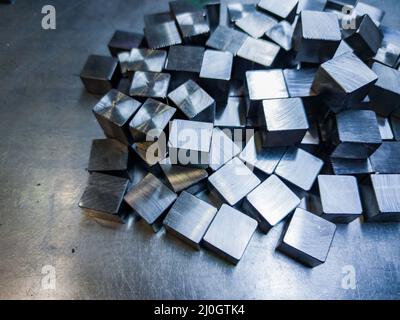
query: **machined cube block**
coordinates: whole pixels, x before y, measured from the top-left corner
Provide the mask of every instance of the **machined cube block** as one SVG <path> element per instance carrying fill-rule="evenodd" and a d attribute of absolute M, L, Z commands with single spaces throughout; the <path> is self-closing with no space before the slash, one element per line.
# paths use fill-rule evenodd
<path fill-rule="evenodd" d="M 358 186 L 357 179 L 352 176 L 320 175 L 318 178 L 319 193 L 322 211 L 322 217 L 334 223 L 349 223 L 362 216 L 363 211 Z"/>
<path fill-rule="evenodd" d="M 164 225 L 167 231 L 175 235 L 196 249 L 200 249 L 200 244 L 206 232 L 214 218 L 217 212 L 216 208 L 204 201 L 184 191 L 177 199 L 164 220 Z"/>
<path fill-rule="evenodd" d="M 261 9 L 265 10 L 268 14 L 280 20 L 286 20 L 292 23 L 297 13 L 298 0 L 289 0 L 285 1 L 275 0 L 261 0 L 258 5 Z"/>
<path fill-rule="evenodd" d="M 118 66 L 118 60 L 112 57 L 96 55 L 90 55 L 87 60 L 81 72 L 80 77 L 87 91 L 94 94 L 103 95 L 110 91 L 110 90 L 118 85 L 120 77 L 120 72 Z"/>
<path fill-rule="evenodd" d="M 213 174 L 208 179 L 210 187 L 226 202 L 233 207 L 237 204 L 261 183 L 261 182 L 247 166 L 238 158 L 234 158 Z"/>
<path fill-rule="evenodd" d="M 243 208 L 246 213 L 258 221 L 259 227 L 262 232 L 267 233 L 273 227 L 283 220 L 287 216 L 296 209 L 300 203 L 300 199 L 275 175 L 272 175 L 249 194 L 246 197 L 243 204 Z"/>
<path fill-rule="evenodd" d="M 354 51 L 346 41 L 342 40 L 339 45 L 337 49 L 333 58 L 335 58 L 343 54 L 348 53 L 354 53 Z"/>
<path fill-rule="evenodd" d="M 141 103 L 116 90 L 113 89 L 100 100 L 92 110 L 96 118 L 104 133 L 107 137 L 116 139 L 122 143 L 129 145 L 131 141 L 129 130 L 129 121 L 140 107 Z"/>
<path fill-rule="evenodd" d="M 163 11 L 165 12 L 160 12 L 149 14 L 144 15 L 144 23 L 145 27 L 164 23 L 169 22 L 174 22 L 174 17 L 173 17 L 171 12 L 169 11 Z"/>
<path fill-rule="evenodd" d="M 182 36 L 183 42 L 187 43 L 200 44 L 204 44 L 210 32 L 210 28 L 205 16 L 204 15 L 203 11 L 197 11 L 193 12 L 187 12 L 176 15 L 175 19 L 179 28 L 181 36 Z"/>
<path fill-rule="evenodd" d="M 97 172 L 124 177 L 128 177 L 129 154 L 127 146 L 114 139 L 96 139 L 98 140 L 93 140 L 91 149 L 89 162 L 88 167 L 88 172 Z"/>
<path fill-rule="evenodd" d="M 202 65 L 200 73 L 200 82 L 202 87 L 213 97 L 215 101 L 226 101 L 228 97 L 229 89 L 229 82 L 231 78 L 232 71 L 233 57 L 232 53 L 214 50 L 206 50 L 204 54 Z"/>
<path fill-rule="evenodd" d="M 256 131 L 256 133 L 247 143 L 245 147 L 239 156 L 239 157 L 247 166 L 252 167 L 259 171 L 268 175 L 273 174 L 279 162 L 283 156 L 286 151 L 287 147 L 265 148 L 262 144 L 262 138 L 260 133 Z"/>
<path fill-rule="evenodd" d="M 211 146 L 210 153 L 210 166 L 209 166 L 211 170 L 216 171 L 220 168 L 226 163 L 239 154 L 241 150 L 224 131 L 218 128 L 214 128 L 213 131 Z M 228 134 L 230 135 L 230 131 Z"/>
<path fill-rule="evenodd" d="M 117 30 L 109 42 L 108 47 L 112 56 L 116 57 L 120 53 L 125 51 L 129 51 L 135 48 L 139 48 L 143 43 L 144 38 L 143 34 L 133 32 L 129 32 L 120 30 Z"/>
<path fill-rule="evenodd" d="M 338 19 L 336 15 L 332 13 L 303 10 L 300 14 L 294 32 L 294 48 L 297 53 L 296 60 L 300 62 L 315 63 L 322 63 L 327 61 L 333 57 L 337 49 L 342 38 L 341 35 Z"/>
<path fill-rule="evenodd" d="M 254 38 L 259 38 L 263 36 L 268 30 L 278 23 L 276 19 L 270 16 L 258 11 L 254 11 L 246 15 L 235 22 L 236 26 Z"/>
<path fill-rule="evenodd" d="M 205 49 L 204 47 L 183 45 L 178 45 L 170 47 L 166 64 L 165 69 L 169 71 L 181 72 L 200 73 Z"/>
<path fill-rule="evenodd" d="M 299 0 L 298 6 L 297 9 L 297 14 L 299 14 L 303 11 L 305 10 L 314 11 L 324 11 L 324 9 L 327 3 L 327 0 Z"/>
<path fill-rule="evenodd" d="M 320 143 L 321 143 L 318 126 L 316 122 L 314 121 L 315 122 L 311 122 L 310 127 L 307 131 L 299 146 L 302 149 L 314 155 L 318 153 L 320 149 Z"/>
<path fill-rule="evenodd" d="M 124 197 L 125 202 L 149 225 L 152 227 L 155 232 L 159 231 L 161 223 L 166 213 L 175 201 L 178 196 L 166 186 L 156 177 L 153 174 L 149 173 L 138 183 L 131 188 Z"/>
<path fill-rule="evenodd" d="M 223 205 L 216 215 L 204 237 L 204 245 L 209 249 L 213 251 L 231 263 L 236 264 L 241 260 L 257 227 L 257 223 L 255 220 L 239 211 L 227 205 Z"/>
<path fill-rule="evenodd" d="M 280 51 L 280 47 L 274 43 L 264 40 L 259 39 L 255 39 L 251 37 L 247 37 L 246 39 L 240 48 L 237 53 L 238 57 L 242 58 L 251 62 L 253 62 L 262 67 L 271 67 L 277 59 L 278 55 Z"/>
<path fill-rule="evenodd" d="M 336 129 L 333 133 L 331 139 L 332 145 L 334 148 L 331 157 L 353 159 L 367 159 L 382 143 L 382 141 L 375 112 L 368 110 L 347 110 L 336 115 Z"/>
<path fill-rule="evenodd" d="M 123 52 L 118 54 L 118 58 L 122 74 L 127 75 L 133 72 L 138 71 L 161 72 L 164 67 L 167 55 L 167 52 L 163 50 L 143 49 L 136 49 L 131 50 L 130 52 Z"/>
<path fill-rule="evenodd" d="M 318 70 L 313 83 L 312 88 L 334 112 L 339 112 L 345 109 L 351 108 L 355 104 L 363 100 L 371 90 L 379 77 L 374 72 L 352 53 L 346 53 L 322 64 Z"/>
<path fill-rule="evenodd" d="M 166 98 L 170 80 L 170 74 L 166 73 L 161 73 L 147 72 L 137 71 L 134 75 L 131 86 L 130 91 L 130 95 L 133 96 L 145 98 L 159 98 L 163 99 Z"/>
<path fill-rule="evenodd" d="M 235 137 L 236 130 L 241 130 L 245 129 L 246 123 L 246 106 L 245 99 L 241 97 L 229 97 L 226 104 L 218 105 L 216 109 L 216 116 L 215 120 L 214 125 L 222 129 L 228 129 L 232 130 L 233 137 Z"/>
<path fill-rule="evenodd" d="M 256 11 L 256 7 L 255 4 L 251 3 L 242 3 L 237 2 L 233 3 L 228 3 L 227 6 L 229 18 L 231 22 L 234 22 L 255 11 Z"/>
<path fill-rule="evenodd" d="M 265 34 L 267 37 L 276 43 L 282 48 L 287 51 L 289 51 L 292 49 L 294 30 L 295 25 L 283 20 L 278 23 L 268 30 Z"/>
<path fill-rule="evenodd" d="M 149 98 L 145 102 L 140 108 L 129 124 L 129 128 L 133 138 L 134 143 L 135 142 L 153 141 L 159 138 L 162 133 L 163 134 L 164 130 L 168 125 L 175 113 L 176 109 L 159 101 Z"/>
<path fill-rule="evenodd" d="M 189 120 L 196 121 L 209 122 L 213 123 L 215 119 L 215 108 L 216 104 L 214 99 L 205 91 L 197 84 L 193 81 L 189 80 L 173 91 L 169 93 L 168 97 L 174 104 Z"/>
<path fill-rule="evenodd" d="M 156 142 L 152 141 L 140 142 L 134 143 L 131 147 L 135 157 L 135 160 L 145 167 L 149 171 L 157 175 L 160 171 L 159 162 L 163 160 L 167 157 L 167 149 L 164 141 L 157 140 Z"/>
<path fill-rule="evenodd" d="M 380 132 L 382 140 L 393 140 L 394 138 L 393 132 L 391 126 L 389 118 L 383 117 L 378 116 L 377 119 Z"/>
<path fill-rule="evenodd" d="M 317 94 L 312 90 L 312 86 L 317 70 L 318 69 L 312 68 L 307 69 L 303 68 L 304 69 L 286 69 L 283 71 L 285 80 L 289 94 L 290 98 L 305 98 L 314 96 Z"/>
<path fill-rule="evenodd" d="M 309 124 L 302 100 L 299 98 L 290 98 L 286 99 L 272 99 L 263 101 L 263 106 L 261 110 L 261 123 L 263 135 L 263 143 L 264 147 L 271 147 L 292 146 L 300 143 L 303 139 L 306 133 L 309 128 Z"/>
<path fill-rule="evenodd" d="M 368 15 L 364 15 L 364 16 L 356 18 L 356 30 L 350 29 L 344 30 L 346 42 L 351 46 L 357 56 L 364 60 L 374 57 L 381 45 L 383 37 L 381 32 L 373 21 Z"/>
<path fill-rule="evenodd" d="M 324 162 L 320 159 L 309 153 L 301 149 L 294 147 L 290 147 L 286 152 L 279 163 L 274 173 L 285 181 L 303 190 L 308 191 L 311 189 L 315 181 L 323 166 Z"/>
<path fill-rule="evenodd" d="M 400 201 L 399 197 L 400 191 L 400 174 L 375 174 L 370 176 L 370 178 L 367 184 L 361 186 L 362 198 L 366 222 L 400 222 Z"/>
<path fill-rule="evenodd" d="M 249 37 L 242 32 L 235 30 L 235 29 L 220 25 L 215 30 L 211 35 L 207 42 L 206 41 L 206 45 L 211 48 L 223 51 L 231 52 L 235 57 L 239 50 L 245 41 Z"/>
<path fill-rule="evenodd" d="M 385 141 L 370 157 L 371 164 L 374 172 L 382 174 L 400 174 L 400 142 L 393 142 Z"/>
<path fill-rule="evenodd" d="M 371 100 L 371 104 L 370 108 L 380 115 L 385 117 L 390 115 L 391 113 L 400 108 L 400 71 L 386 66 L 379 63 L 374 63 L 372 66 L 372 70 L 377 74 L 378 78 L 377 82 L 373 86 L 369 95 Z"/>
<path fill-rule="evenodd" d="M 181 37 L 177 27 L 174 21 L 169 21 L 150 25 L 146 25 L 144 29 L 144 34 L 148 45 L 150 49 L 159 49 L 183 43 Z"/>
<path fill-rule="evenodd" d="M 199 183 L 207 178 L 208 174 L 206 170 L 201 168 L 194 168 L 186 166 L 182 166 L 171 163 L 171 158 L 167 158 L 160 161 L 159 164 L 168 184 L 174 192 L 178 193 L 191 187 L 194 185 Z"/>
<path fill-rule="evenodd" d="M 280 251 L 306 265 L 310 267 L 315 267 L 325 262 L 327 258 L 336 230 L 336 225 L 305 210 L 298 208 L 295 212 L 283 235 L 282 239 L 278 248 Z"/>
<path fill-rule="evenodd" d="M 336 175 L 351 175 L 362 178 L 366 175 L 373 173 L 372 165 L 369 159 L 352 159 L 334 158 L 330 158 L 330 164 L 332 169 L 332 173 Z"/>
<path fill-rule="evenodd" d="M 88 184 L 80 200 L 79 205 L 87 213 L 91 216 L 98 218 L 116 222 L 124 223 L 129 213 L 123 205 L 123 198 L 127 189 L 129 181 L 128 179 L 95 172 L 89 176 Z"/>
<path fill-rule="evenodd" d="M 179 120 L 174 120 L 170 128 L 169 140 L 168 144 L 170 157 L 173 164 L 185 165 L 203 168 L 207 168 L 210 163 L 210 156 L 211 144 L 213 129 L 213 124 L 211 123 L 193 121 Z"/>

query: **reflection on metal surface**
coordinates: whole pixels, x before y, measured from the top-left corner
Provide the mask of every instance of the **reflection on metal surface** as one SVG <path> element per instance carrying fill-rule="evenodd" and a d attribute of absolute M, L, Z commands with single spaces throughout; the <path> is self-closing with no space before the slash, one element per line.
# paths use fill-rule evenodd
<path fill-rule="evenodd" d="M 115 57 L 121 52 L 125 51 L 129 51 L 134 48 L 138 48 L 142 43 L 144 38 L 143 34 L 118 30 L 117 30 L 111 39 L 108 44 L 109 49 L 111 54 Z"/>
<path fill-rule="evenodd" d="M 158 73 L 137 71 L 134 75 L 131 86 L 130 91 L 131 96 L 143 97 L 160 98 L 166 98 L 170 79 L 170 74 L 166 73 Z"/>

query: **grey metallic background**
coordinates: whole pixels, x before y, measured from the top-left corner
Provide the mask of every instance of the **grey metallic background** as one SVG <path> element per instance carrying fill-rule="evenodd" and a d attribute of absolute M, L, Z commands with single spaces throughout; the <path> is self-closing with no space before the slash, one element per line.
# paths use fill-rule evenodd
<path fill-rule="evenodd" d="M 90 110 L 99 99 L 85 92 L 78 76 L 89 53 L 108 54 L 106 44 L 116 29 L 142 30 L 143 14 L 168 9 L 168 2 L 156 0 L 89 0 L 85 1 L 49 0 L 18 0 L 14 6 L 0 5 L 0 276 L 0 299 L 26 298 L 105 299 L 269 299 L 273 298 L 302 299 L 318 298 L 329 299 L 363 299 L 400 298 L 400 226 L 396 224 L 360 224 L 358 220 L 347 226 L 339 226 L 327 263 L 314 269 L 309 269 L 293 261 L 275 250 L 283 225 L 276 227 L 267 236 L 256 233 L 243 259 L 236 268 L 204 250 L 197 252 L 162 232 L 155 235 L 140 223 L 117 228 L 83 216 L 77 205 L 87 179 L 86 167 L 92 138 L 102 137 L 102 132 Z M 400 28 L 400 4 L 398 0 L 363 0 L 386 10 L 385 25 Z M 46 4 L 54 4 L 57 10 L 57 31 L 43 31 L 41 27 L 41 7 Z M 56 267 L 57 285 L 56 290 L 41 290 L 42 266 L 51 264 Z M 357 290 L 341 289 L 342 268 L 346 265 L 353 265 L 357 272 Z"/>

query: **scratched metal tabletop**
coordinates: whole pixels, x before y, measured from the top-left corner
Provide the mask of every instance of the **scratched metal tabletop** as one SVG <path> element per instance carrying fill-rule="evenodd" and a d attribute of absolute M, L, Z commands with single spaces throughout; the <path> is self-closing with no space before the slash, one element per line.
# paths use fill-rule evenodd
<path fill-rule="evenodd" d="M 154 236 L 141 222 L 121 226 L 109 225 L 82 215 L 77 203 L 84 189 L 88 175 L 85 169 L 92 139 L 104 136 L 90 110 L 99 98 L 85 92 L 79 78 L 80 71 L 88 55 L 92 53 L 108 54 L 107 43 L 115 29 L 142 30 L 143 14 L 157 12 L 168 8 L 168 2 L 156 0 L 93 0 L 81 1 L 53 0 L 17 0 L 15 5 L 0 5 L 0 278 L 0 299 L 242 299 L 400 299 L 400 251 L 399 246 L 400 226 L 396 224 L 362 224 L 358 221 L 339 227 L 326 263 L 314 269 L 306 268 L 275 250 L 284 224 L 279 225 L 267 235 L 256 233 L 242 261 L 235 267 L 204 250 L 197 252 L 162 232 Z M 365 1 L 386 10 L 385 25 L 400 28 L 400 5 L 397 0 Z M 45 31 L 41 29 L 41 8 L 49 3 L 55 6 L 57 14 L 57 30 Z M 347 273 L 355 271 L 355 289 L 348 289 Z"/>

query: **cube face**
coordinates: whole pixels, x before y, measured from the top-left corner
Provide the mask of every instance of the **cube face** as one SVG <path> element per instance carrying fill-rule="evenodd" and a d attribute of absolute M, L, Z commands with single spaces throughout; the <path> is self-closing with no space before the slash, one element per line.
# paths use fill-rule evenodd
<path fill-rule="evenodd" d="M 322 205 L 323 215 L 324 218 L 332 222 L 337 223 L 343 222 L 348 223 L 360 217 L 363 212 L 356 178 L 351 176 L 343 176 L 321 175 L 318 178 L 319 191 Z"/>
<path fill-rule="evenodd" d="M 170 74 L 164 73 L 158 73 L 137 71 L 134 75 L 131 86 L 130 91 L 130 95 L 133 96 L 151 98 L 166 98 L 169 85 L 170 78 Z"/>
<path fill-rule="evenodd" d="M 293 147 L 290 147 L 285 154 L 279 163 L 275 171 L 275 174 L 294 185 L 306 191 L 310 190 L 323 166 L 323 161 L 309 153 L 301 149 Z"/>
<path fill-rule="evenodd" d="M 166 51 L 162 50 L 142 49 L 133 49 L 129 52 L 124 52 L 119 54 L 118 57 L 120 64 L 122 73 L 126 74 L 129 72 L 142 71 L 157 72 L 161 72 L 164 67 L 167 55 Z"/>
<path fill-rule="evenodd" d="M 298 6 L 297 9 L 297 14 L 300 14 L 301 12 L 306 10 L 311 11 L 324 11 L 325 8 L 327 3 L 327 0 L 299 0 Z"/>
<path fill-rule="evenodd" d="M 128 180 L 123 178 L 113 176 L 99 173 L 92 173 L 89 178 L 88 184 L 79 202 L 79 207 L 104 214 L 99 216 L 110 220 L 121 220 L 121 206 L 128 184 Z"/>
<path fill-rule="evenodd" d="M 233 206 L 240 202 L 243 198 L 259 185 L 261 181 L 246 167 L 242 161 L 237 158 L 234 158 L 212 175 L 208 179 L 210 185 L 229 205 Z"/>
<path fill-rule="evenodd" d="M 278 23 L 278 21 L 270 16 L 269 16 L 257 11 L 248 14 L 235 22 L 235 25 L 254 38 L 259 38 L 263 36 L 268 30 Z"/>
<path fill-rule="evenodd" d="M 373 153 L 370 159 L 372 166 L 374 172 L 382 174 L 400 174 L 400 142 L 383 142 L 381 146 Z"/>
<path fill-rule="evenodd" d="M 300 98 L 315 96 L 315 92 L 313 92 L 312 88 L 312 84 L 316 74 L 317 70 L 318 69 L 313 68 L 309 69 L 302 69 L 298 70 L 294 69 L 286 69 L 282 72 L 284 72 L 284 77 L 290 97 L 293 98 L 299 97 Z"/>
<path fill-rule="evenodd" d="M 305 10 L 300 13 L 300 16 L 294 31 L 294 46 L 297 53 L 296 60 L 302 62 L 317 63 L 321 63 L 325 62 L 333 57 L 338 47 L 341 40 L 341 34 L 338 19 L 336 15 L 332 13 L 325 12 L 309 11 Z"/>
<path fill-rule="evenodd" d="M 148 141 L 144 142 L 140 142 L 134 143 L 131 147 L 134 152 L 138 157 L 138 160 L 141 161 L 144 166 L 150 171 L 158 170 L 156 167 L 160 161 L 164 160 L 167 156 L 167 149 L 165 145 L 159 141 L 154 142 L 152 141 Z"/>
<path fill-rule="evenodd" d="M 312 88 L 317 94 L 322 95 L 323 100 L 326 102 L 333 112 L 339 112 L 345 109 L 350 108 L 355 104 L 364 99 L 378 78 L 374 71 L 369 68 L 358 58 L 352 53 L 346 53 L 322 64 L 318 70 L 312 86 Z"/>
<path fill-rule="evenodd" d="M 178 45 L 170 47 L 169 51 L 168 58 L 166 65 L 166 70 L 175 71 L 180 71 L 189 72 L 200 73 L 201 68 L 205 49 L 203 47 Z"/>
<path fill-rule="evenodd" d="M 272 15 L 278 18 L 278 19 L 282 19 L 287 20 L 292 22 L 297 12 L 298 0 L 289 0 L 284 2 L 277 0 L 261 0 L 258 5 L 263 10 L 267 11 L 267 13 Z"/>
<path fill-rule="evenodd" d="M 248 142 L 246 146 L 239 156 L 241 160 L 247 164 L 252 166 L 264 173 L 270 175 L 274 173 L 276 167 L 286 151 L 285 147 L 270 148 L 266 148 L 262 146 L 262 139 L 260 134 L 256 133 Z"/>
<path fill-rule="evenodd" d="M 159 138 L 163 131 L 168 125 L 175 113 L 176 109 L 156 100 L 149 98 L 145 102 L 133 118 L 129 125 L 132 136 L 134 142 L 141 142 L 154 140 Z"/>
<path fill-rule="evenodd" d="M 129 191 L 124 198 L 125 202 L 150 225 L 153 225 L 164 214 L 177 198 L 177 195 L 173 192 L 152 174 L 150 173 Z"/>
<path fill-rule="evenodd" d="M 231 22 L 234 22 L 240 19 L 246 15 L 255 11 L 256 11 L 256 7 L 254 4 L 240 3 L 229 3 L 227 5 L 229 17 Z"/>
<path fill-rule="evenodd" d="M 195 121 L 214 122 L 215 116 L 215 103 L 214 99 L 210 96 L 198 85 L 193 81 L 189 80 L 173 91 L 169 93 L 168 97 L 184 114 L 188 119 Z"/>
<path fill-rule="evenodd" d="M 199 248 L 200 243 L 217 212 L 216 208 L 205 202 L 186 192 L 183 192 L 177 199 L 164 221 L 164 225 L 167 230 L 175 234 L 180 238 L 187 242 L 195 248 Z"/>
<path fill-rule="evenodd" d="M 260 230 L 266 233 L 274 226 L 276 225 L 295 209 L 300 204 L 300 200 L 277 176 L 272 175 L 249 194 L 247 196 L 243 205 L 244 210 L 251 216 L 257 220 L 259 224 Z"/>
<path fill-rule="evenodd" d="M 174 21 L 167 21 L 169 22 L 160 23 L 152 25 L 149 25 L 144 28 L 144 34 L 149 48 L 155 49 L 163 48 L 183 43 L 176 25 Z"/>
<path fill-rule="evenodd" d="M 295 212 L 291 220 L 280 245 L 279 249 L 290 256 L 311 267 L 314 267 L 325 262 L 336 231 L 336 226 L 330 222 L 302 209 L 298 208 Z"/>
<path fill-rule="evenodd" d="M 176 21 L 183 39 L 186 40 L 193 41 L 193 38 L 201 36 L 205 36 L 211 31 L 202 11 L 196 11 L 194 12 L 187 12 L 176 15 Z"/>
<path fill-rule="evenodd" d="M 223 51 L 230 52 L 234 55 L 236 55 L 238 51 L 248 37 L 247 35 L 234 29 L 224 26 L 218 26 L 212 34 L 208 40 L 206 44 L 209 47 L 219 50 Z"/>
<path fill-rule="evenodd" d="M 389 119 L 384 117 L 379 117 L 378 115 L 377 119 L 380 132 L 382 140 L 393 140 L 394 138 L 394 137 Z"/>
<path fill-rule="evenodd" d="M 98 104 L 93 108 L 93 112 L 96 117 L 106 136 L 110 138 L 114 138 L 125 144 L 129 144 L 130 140 L 127 130 L 126 125 L 141 105 L 139 102 L 120 92 L 113 89 L 105 96 L 100 100 Z"/>
<path fill-rule="evenodd" d="M 114 174 L 123 176 L 126 174 L 128 167 L 128 162 L 129 158 L 127 146 L 114 139 L 96 139 L 98 140 L 93 140 L 88 167 L 88 172 L 106 172 Z"/>
<path fill-rule="evenodd" d="M 271 42 L 259 39 L 255 39 L 251 37 L 247 37 L 243 44 L 238 51 L 237 55 L 242 58 L 266 67 L 271 67 L 275 61 L 277 57 L 280 50 L 279 46 Z"/>
<path fill-rule="evenodd" d="M 369 95 L 371 100 L 371 108 L 379 114 L 383 116 L 387 116 L 394 111 L 400 107 L 400 71 L 394 69 L 383 65 L 379 63 L 373 63 L 372 70 L 379 76 L 378 80 L 373 87 Z"/>
<path fill-rule="evenodd" d="M 270 39 L 277 43 L 282 48 L 287 51 L 290 51 L 292 48 L 293 37 L 294 31 L 294 26 L 285 20 L 280 22 L 267 31 L 265 35 Z"/>
<path fill-rule="evenodd" d="M 216 117 L 214 123 L 216 127 L 225 128 L 238 129 L 246 127 L 246 109 L 245 100 L 240 97 L 229 97 L 226 105 L 216 107 Z"/>
<path fill-rule="evenodd" d="M 251 71 L 246 72 L 247 87 L 249 92 L 249 98 L 252 100 L 261 100 L 272 99 L 289 98 L 282 70 L 277 69 L 275 70 Z"/>
<path fill-rule="evenodd" d="M 334 175 L 350 175 L 361 176 L 373 173 L 372 165 L 369 159 L 351 159 L 335 158 L 331 158 L 331 164 Z"/>
<path fill-rule="evenodd" d="M 240 153 L 240 149 L 223 131 L 218 128 L 214 128 L 213 133 L 210 152 L 210 169 L 215 171 L 222 167 L 222 166 Z"/>
<path fill-rule="evenodd" d="M 213 128 L 213 124 L 211 123 L 181 120 L 174 120 L 171 125 L 168 145 L 169 147 L 169 151 L 172 163 L 175 164 L 187 165 L 207 168 L 210 161 L 210 151 Z"/>
<path fill-rule="evenodd" d="M 143 34 L 136 33 L 119 30 L 117 30 L 114 34 L 108 45 L 111 54 L 115 57 L 120 53 L 124 51 L 129 51 L 134 48 L 138 48 L 142 43 L 144 38 Z"/>
<path fill-rule="evenodd" d="M 262 114 L 261 118 L 263 130 L 265 134 L 263 143 L 265 147 L 271 147 L 292 146 L 297 144 L 302 141 L 309 126 L 307 117 L 302 100 L 299 98 L 289 98 L 287 99 L 272 99 L 263 101 Z"/>
<path fill-rule="evenodd" d="M 366 159 L 381 145 L 382 141 L 376 116 L 373 111 L 365 110 L 347 110 L 336 115 L 337 131 L 339 142 L 331 157 L 354 159 Z"/>
<path fill-rule="evenodd" d="M 213 50 L 206 50 L 204 54 L 202 66 L 200 73 L 200 78 L 205 78 L 221 80 L 230 80 L 231 76 L 233 57 L 232 53 Z"/>
<path fill-rule="evenodd" d="M 257 227 L 257 223 L 255 220 L 239 211 L 229 206 L 224 204 L 218 212 L 204 237 L 204 245 L 232 263 L 237 264 L 241 259 Z"/>
<path fill-rule="evenodd" d="M 94 94 L 105 94 L 110 91 L 113 87 L 117 85 L 119 80 L 118 65 L 118 60 L 112 57 L 95 55 L 90 55 L 87 60 L 80 75 L 80 77 L 85 86 L 87 91 Z"/>

